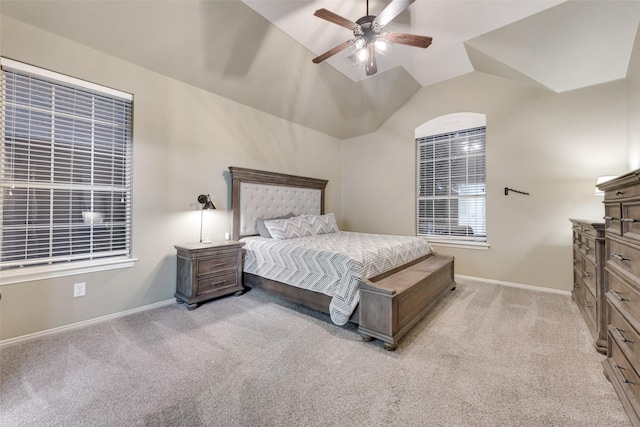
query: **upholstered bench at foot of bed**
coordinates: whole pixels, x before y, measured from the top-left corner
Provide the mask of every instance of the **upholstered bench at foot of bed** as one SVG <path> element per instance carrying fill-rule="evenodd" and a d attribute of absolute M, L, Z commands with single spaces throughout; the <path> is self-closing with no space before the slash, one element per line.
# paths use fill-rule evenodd
<path fill-rule="evenodd" d="M 360 281 L 360 308 L 359 327 L 358 331 L 365 341 L 370 341 L 374 338 L 380 339 L 387 350 L 392 351 L 396 349 L 399 339 L 445 296 L 448 291 L 455 289 L 454 272 L 454 257 L 434 254 L 426 259 L 393 274 Z"/>

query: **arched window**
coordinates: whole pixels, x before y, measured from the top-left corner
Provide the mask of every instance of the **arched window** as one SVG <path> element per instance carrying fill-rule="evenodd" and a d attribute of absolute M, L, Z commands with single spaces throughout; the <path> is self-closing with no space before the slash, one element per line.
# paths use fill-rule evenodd
<path fill-rule="evenodd" d="M 459 243 L 486 242 L 486 115 L 476 113 L 456 113 L 438 117 L 425 123 L 416 129 L 417 169 L 417 235 L 428 237 L 431 242 Z"/>

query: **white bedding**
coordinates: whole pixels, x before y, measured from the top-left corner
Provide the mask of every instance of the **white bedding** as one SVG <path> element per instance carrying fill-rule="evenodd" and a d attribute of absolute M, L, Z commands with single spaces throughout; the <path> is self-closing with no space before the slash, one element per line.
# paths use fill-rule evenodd
<path fill-rule="evenodd" d="M 284 240 L 279 240 L 254 236 L 244 238 L 246 254 L 243 271 L 298 287 L 320 292 L 332 297 L 330 305 L 330 315 L 333 322 L 339 325 L 346 324 L 359 301 L 358 282 L 360 278 L 369 278 L 430 253 L 432 249 L 426 240 L 416 237 L 369 234 L 339 231 L 334 233 L 322 234 Z"/>

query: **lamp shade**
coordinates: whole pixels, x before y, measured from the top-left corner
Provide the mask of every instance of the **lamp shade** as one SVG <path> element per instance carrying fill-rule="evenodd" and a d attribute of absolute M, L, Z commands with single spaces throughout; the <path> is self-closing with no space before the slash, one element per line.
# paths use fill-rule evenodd
<path fill-rule="evenodd" d="M 203 210 L 207 210 L 216 209 L 213 203 L 212 202 L 210 195 L 206 195 L 202 194 L 198 196 L 198 202 L 202 204 L 202 208 Z"/>

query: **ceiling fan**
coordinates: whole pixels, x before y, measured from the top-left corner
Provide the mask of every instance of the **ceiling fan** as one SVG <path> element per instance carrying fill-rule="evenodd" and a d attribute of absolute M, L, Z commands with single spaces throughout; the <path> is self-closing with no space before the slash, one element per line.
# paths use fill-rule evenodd
<path fill-rule="evenodd" d="M 356 60 L 364 63 L 367 76 L 377 73 L 376 52 L 384 54 L 390 49 L 392 43 L 397 43 L 415 47 L 426 48 L 431 44 L 433 38 L 424 36 L 393 32 L 382 32 L 382 28 L 412 4 L 416 0 L 394 0 L 383 9 L 377 16 L 369 15 L 369 5 L 367 0 L 367 6 L 366 15 L 360 18 L 355 22 L 340 16 L 324 8 L 316 10 L 314 15 L 320 18 L 341 26 L 353 31 L 355 38 L 346 41 L 313 59 L 313 63 L 319 63 L 344 50 L 349 48 Z"/>

